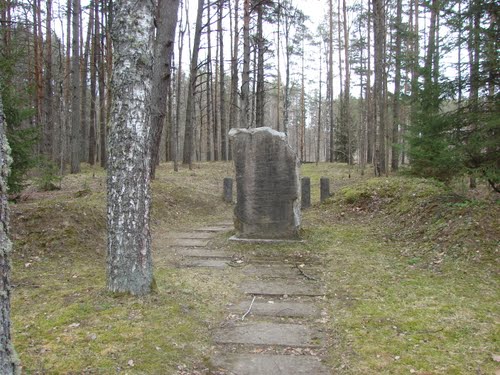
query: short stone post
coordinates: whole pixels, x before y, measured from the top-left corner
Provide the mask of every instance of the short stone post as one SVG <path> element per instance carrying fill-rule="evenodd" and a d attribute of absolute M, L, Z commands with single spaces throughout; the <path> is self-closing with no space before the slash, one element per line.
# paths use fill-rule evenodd
<path fill-rule="evenodd" d="M 229 177 L 225 177 L 223 181 L 223 198 L 224 202 L 228 203 L 232 203 L 233 199 L 233 179 Z"/>
<path fill-rule="evenodd" d="M 322 202 L 328 198 L 330 197 L 330 192 L 329 179 L 326 177 L 321 177 L 320 182 L 320 202 Z"/>
<path fill-rule="evenodd" d="M 301 180 L 301 207 L 303 208 L 307 208 L 311 206 L 311 191 L 310 178 L 308 177 L 303 177 Z"/>

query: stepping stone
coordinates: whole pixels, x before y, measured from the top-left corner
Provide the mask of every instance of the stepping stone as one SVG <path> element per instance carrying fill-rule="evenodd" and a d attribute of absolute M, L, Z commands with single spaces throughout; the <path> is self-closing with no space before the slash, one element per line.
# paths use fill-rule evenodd
<path fill-rule="evenodd" d="M 265 281 L 248 281 L 240 285 L 240 289 L 246 294 L 257 295 L 279 296 L 283 295 L 294 296 L 323 296 L 325 293 L 323 287 L 317 283 L 311 281 L 306 283 L 298 280 L 293 282 L 284 280 L 282 281 L 267 280 Z"/>
<path fill-rule="evenodd" d="M 318 330 L 299 324 L 284 324 L 264 322 L 246 323 L 224 328 L 219 330 L 215 334 L 214 339 L 215 343 L 224 344 L 265 345 L 289 346 L 298 347 L 318 347 L 323 336 Z"/>
<path fill-rule="evenodd" d="M 199 232 L 224 232 L 228 231 L 232 229 L 230 226 L 206 226 L 208 227 L 204 227 L 200 228 L 194 230 L 196 231 Z"/>
<path fill-rule="evenodd" d="M 232 354 L 212 360 L 214 365 L 230 371 L 234 375 L 292 375 L 330 375 L 331 371 L 319 361 L 316 357 L 308 356 L 278 355 L 264 354 Z"/>
<path fill-rule="evenodd" d="M 232 253 L 220 250 L 213 250 L 201 248 L 182 248 L 175 251 L 176 255 L 187 257 L 204 258 L 220 258 L 231 259 L 234 254 Z"/>
<path fill-rule="evenodd" d="M 274 303 L 262 302 L 254 302 L 248 316 L 261 316 L 284 317 L 320 317 L 320 311 L 313 303 L 308 301 L 300 302 L 290 302 L 274 301 Z M 235 313 L 241 315 L 245 314 L 249 307 L 250 307 L 251 301 L 246 301 L 230 307 L 230 310 Z"/>
<path fill-rule="evenodd" d="M 204 247 L 208 245 L 209 241 L 205 239 L 196 239 L 182 238 L 178 238 L 173 240 L 172 244 L 173 246 L 192 247 Z"/>
<path fill-rule="evenodd" d="M 168 238 L 181 239 L 209 239 L 214 238 L 215 234 L 216 233 L 210 232 L 204 232 L 195 231 L 191 232 L 181 232 L 171 233 Z"/>
<path fill-rule="evenodd" d="M 252 264 L 245 266 L 242 271 L 244 275 L 266 278 L 290 278 L 301 279 L 306 280 L 307 278 L 301 273 L 297 267 L 291 265 L 269 264 Z M 317 275 L 317 270 L 313 269 L 309 269 L 304 267 L 302 270 L 305 274 L 316 279 L 320 279 Z"/>
<path fill-rule="evenodd" d="M 186 268 L 197 267 L 204 267 L 218 269 L 223 269 L 227 267 L 228 267 L 228 260 L 212 259 L 202 259 L 190 258 L 180 262 L 178 266 Z"/>

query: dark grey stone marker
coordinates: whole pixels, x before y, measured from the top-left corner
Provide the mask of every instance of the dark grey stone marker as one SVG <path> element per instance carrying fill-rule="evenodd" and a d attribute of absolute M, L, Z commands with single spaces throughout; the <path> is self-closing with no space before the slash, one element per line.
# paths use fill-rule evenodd
<path fill-rule="evenodd" d="M 246 323 L 225 327 L 215 332 L 214 339 L 215 343 L 228 344 L 272 345 L 303 347 L 319 347 L 323 334 L 317 330 L 300 324 L 289 324 L 262 322 L 257 323 Z"/>
<path fill-rule="evenodd" d="M 320 202 L 322 202 L 328 198 L 330 197 L 330 190 L 329 179 L 326 177 L 321 177 L 320 180 Z"/>
<path fill-rule="evenodd" d="M 266 127 L 249 129 L 231 129 L 229 134 L 233 141 L 234 156 L 236 173 L 237 199 L 234 218 L 235 229 L 239 232 L 238 237 L 250 239 L 297 239 L 300 227 L 300 198 L 299 161 L 296 154 L 289 145 L 285 134 Z"/>
<path fill-rule="evenodd" d="M 223 181 L 223 198 L 224 202 L 228 203 L 232 203 L 233 199 L 233 179 L 229 177 L 225 177 Z"/>
<path fill-rule="evenodd" d="M 308 177 L 303 177 L 301 180 L 301 206 L 303 209 L 311 206 L 311 189 L 310 178 Z"/>
<path fill-rule="evenodd" d="M 329 375 L 333 373 L 315 357 L 311 356 L 276 355 L 270 354 L 229 354 L 222 357 L 214 358 L 213 363 L 214 365 L 230 371 L 233 375 L 325 375 Z"/>

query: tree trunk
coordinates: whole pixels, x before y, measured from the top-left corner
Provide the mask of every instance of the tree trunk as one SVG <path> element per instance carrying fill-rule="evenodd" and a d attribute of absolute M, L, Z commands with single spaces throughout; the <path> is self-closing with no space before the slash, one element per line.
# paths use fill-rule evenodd
<path fill-rule="evenodd" d="M 247 128 L 250 126 L 249 121 L 249 112 L 250 72 L 250 37 L 249 33 L 250 17 L 250 0 L 244 0 L 244 13 L 243 36 L 243 46 L 244 44 L 243 59 L 242 84 L 241 89 L 241 110 L 240 119 L 242 128 Z"/>
<path fill-rule="evenodd" d="M 153 84 L 151 95 L 151 109 L 150 126 L 152 134 L 151 141 L 151 156 L 152 160 L 150 167 L 151 179 L 155 179 L 155 173 L 156 167 L 159 161 L 160 151 L 160 144 L 167 108 L 167 100 L 171 74 L 171 65 L 176 29 L 179 0 L 159 0 L 157 8 L 156 27 L 157 25 L 156 37 L 154 51 Z"/>
<path fill-rule="evenodd" d="M 151 194 L 150 190 L 151 134 L 148 121 L 153 59 L 154 16 L 154 5 L 151 1 L 119 0 L 114 3 L 115 9 L 112 27 L 112 35 L 114 54 L 112 88 L 113 100 L 109 133 L 108 162 L 108 227 L 107 286 L 110 291 L 130 293 L 134 295 L 142 295 L 150 292 L 154 282 L 152 269 L 150 219 Z"/>
<path fill-rule="evenodd" d="M 224 54 L 224 35 L 222 25 L 223 12 L 224 0 L 219 0 L 219 6 L 218 30 L 219 38 L 218 36 L 219 46 L 219 89 L 220 123 L 221 127 L 220 131 L 221 137 L 221 158 L 224 162 L 228 160 L 227 153 L 227 144 L 226 101 L 225 83 Z"/>
<path fill-rule="evenodd" d="M 198 71 L 198 57 L 201 35 L 201 27 L 203 14 L 204 0 L 198 0 L 198 5 L 195 34 L 190 65 L 190 72 L 187 101 L 186 106 L 186 116 L 185 131 L 183 155 L 183 164 L 188 164 L 190 169 L 192 169 L 192 157 L 194 141 L 194 122 L 195 102 L 194 98 Z"/>
<path fill-rule="evenodd" d="M 55 155 L 53 153 L 54 126 L 53 109 L 53 105 L 52 101 L 53 97 L 52 72 L 52 0 L 47 0 L 46 5 L 46 42 L 45 65 L 45 101 L 44 105 L 45 113 L 45 121 L 43 134 L 42 153 L 49 160 L 53 160 Z"/>
<path fill-rule="evenodd" d="M 99 50 L 98 44 L 100 43 L 98 38 L 99 32 L 99 24 L 98 20 L 99 16 L 98 7 L 99 2 L 95 1 L 93 5 L 93 9 L 90 10 L 91 16 L 94 20 L 94 29 L 92 41 L 90 75 L 90 93 L 91 97 L 89 119 L 89 137 L 88 162 L 91 166 L 95 164 L 96 148 L 96 102 L 97 98 L 96 94 L 97 84 L 97 67 L 98 59 L 97 54 Z"/>
<path fill-rule="evenodd" d="M 71 64 L 72 90 L 71 124 L 71 168 L 70 170 L 72 174 L 80 172 L 80 139 L 81 117 L 81 98 L 80 75 L 80 8 L 80 0 L 73 0 L 72 7 L 72 60 Z"/>
<path fill-rule="evenodd" d="M 375 69 L 375 81 L 374 85 L 375 93 L 375 112 L 376 122 L 378 125 L 379 137 L 378 158 L 377 163 L 379 164 L 378 168 L 380 175 L 386 174 L 386 162 L 385 158 L 386 136 L 385 111 L 386 113 L 384 89 L 385 69 L 385 35 L 386 31 L 385 26 L 385 14 L 384 1 L 380 0 L 373 0 L 374 21 Z"/>
<path fill-rule="evenodd" d="M 264 83 L 264 55 L 265 51 L 263 31 L 263 6 L 262 1 L 259 1 L 256 6 L 257 14 L 257 36 L 256 34 L 257 52 L 258 56 L 257 59 L 257 73 L 256 77 L 257 81 L 256 94 L 256 127 L 260 127 L 264 126 L 264 96 L 265 92 Z"/>
<path fill-rule="evenodd" d="M 333 163 L 335 159 L 334 150 L 334 112 L 333 89 L 333 4 L 332 0 L 329 0 L 329 69 L 329 75 L 328 77 L 330 90 L 329 91 L 329 120 L 330 136 L 330 140 L 329 161 Z"/>
<path fill-rule="evenodd" d="M 234 33 L 232 48 L 231 59 L 231 93 L 230 98 L 229 121 L 229 128 L 239 128 L 240 126 L 238 119 L 238 110 L 239 106 L 238 95 L 238 57 L 239 35 L 238 22 L 239 4 L 239 0 L 235 0 Z M 231 140 L 229 140 L 228 155 L 228 160 L 232 160 L 232 147 Z"/>
<path fill-rule="evenodd" d="M 87 82 L 89 60 L 91 45 L 91 39 L 94 19 L 93 17 L 89 17 L 86 40 L 82 62 L 83 64 L 81 71 L 81 125 L 80 132 L 81 130 L 80 139 L 80 161 L 85 160 L 89 146 L 89 131 L 88 127 L 89 120 L 87 115 L 88 113 L 87 103 L 88 93 L 88 80 Z M 89 13 L 93 13 L 92 8 Z"/>
<path fill-rule="evenodd" d="M 395 84 L 394 88 L 393 111 L 392 143 L 392 152 L 391 167 L 392 171 L 397 171 L 399 166 L 399 152 L 398 148 L 399 138 L 399 129 L 401 121 L 400 101 L 401 81 L 401 54 L 402 12 L 402 0 L 397 0 L 396 8 L 396 30 L 395 53 Z"/>
<path fill-rule="evenodd" d="M 11 157 L 8 153 L 9 148 L 6 137 L 6 126 L 1 95 L 0 97 L 0 223 L 1 227 L 0 234 L 0 349 L 0 373 L 5 375 L 20 374 L 21 371 L 18 358 L 13 346 L 11 331 L 11 322 L 10 318 L 11 306 L 10 300 L 12 291 L 10 281 L 11 266 L 10 259 L 10 254 L 12 250 L 12 244 L 9 237 L 9 215 L 7 179 L 9 174 L 10 168 Z"/>

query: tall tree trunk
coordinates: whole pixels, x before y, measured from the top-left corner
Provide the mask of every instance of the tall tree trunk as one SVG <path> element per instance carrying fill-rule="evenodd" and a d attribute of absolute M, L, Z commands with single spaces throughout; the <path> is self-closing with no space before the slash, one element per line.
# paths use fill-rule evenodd
<path fill-rule="evenodd" d="M 157 28 L 154 49 L 153 84 L 151 95 L 151 109 L 150 126 L 152 134 L 151 141 L 151 155 L 152 161 L 150 165 L 151 180 L 155 178 L 156 167 L 159 162 L 161 137 L 167 109 L 167 101 L 168 93 L 171 77 L 171 62 L 173 52 L 177 19 L 179 0 L 159 0 L 157 7 L 157 11 L 156 24 Z"/>
<path fill-rule="evenodd" d="M 330 136 L 330 140 L 329 161 L 333 163 L 335 159 L 334 138 L 334 111 L 333 88 L 333 1 L 329 0 L 329 61 L 329 65 L 328 69 L 329 73 L 328 78 L 330 90 L 329 91 L 329 120 Z"/>
<path fill-rule="evenodd" d="M 399 166 L 399 152 L 398 148 L 399 138 L 399 130 L 401 122 L 401 109 L 400 102 L 401 80 L 401 46 L 402 42 L 401 38 L 402 30 L 402 0 L 397 0 L 396 7 L 396 23 L 395 60 L 395 83 L 394 90 L 393 109 L 392 144 L 392 152 L 391 167 L 392 171 L 397 171 Z"/>
<path fill-rule="evenodd" d="M 53 100 L 52 67 L 52 0 L 47 0 L 46 5 L 46 42 L 45 65 L 45 101 L 44 105 L 45 113 L 45 120 L 43 136 L 42 154 L 46 156 L 50 160 L 54 160 L 53 146 L 54 134 Z"/>
<path fill-rule="evenodd" d="M 233 26 L 234 33 L 232 46 L 231 61 L 231 93 L 230 98 L 229 121 L 229 127 L 234 128 L 239 128 L 240 126 L 238 119 L 238 110 L 239 106 L 238 93 L 238 59 L 239 37 L 238 21 L 239 5 L 239 0 L 235 0 L 234 13 L 234 28 Z M 232 161 L 232 147 L 231 140 L 229 140 L 228 159 Z"/>
<path fill-rule="evenodd" d="M 244 48 L 243 55 L 243 68 L 242 75 L 241 98 L 241 113 L 240 115 L 241 127 L 246 128 L 250 127 L 249 120 L 249 107 L 250 77 L 250 36 L 249 32 L 250 22 L 250 0 L 244 0 L 244 8 L 243 41 Z"/>
<path fill-rule="evenodd" d="M 344 125 L 346 129 L 347 135 L 347 145 L 346 149 L 347 153 L 347 161 L 350 166 L 354 162 L 352 161 L 351 126 L 350 99 L 350 72 L 349 49 L 349 36 L 347 26 L 347 11 L 346 0 L 342 0 L 343 7 L 343 25 L 344 45 L 345 75 L 344 98 L 342 105 L 343 113 L 343 119 Z"/>
<path fill-rule="evenodd" d="M 11 265 L 10 260 L 10 256 L 12 249 L 12 244 L 9 237 L 9 213 L 7 179 L 9 175 L 11 158 L 7 150 L 9 149 L 6 136 L 6 124 L 3 109 L 2 97 L 0 95 L 0 227 L 0 318 L 0 373 L 7 375 L 20 374 L 21 370 L 18 358 L 13 345 L 11 333 L 11 321 L 10 317 L 11 307 L 11 295 L 12 289 L 10 281 Z"/>
<path fill-rule="evenodd" d="M 113 99 L 109 134 L 108 185 L 108 217 L 107 286 L 109 291 L 130 293 L 134 295 L 142 295 L 150 292 L 154 283 L 152 268 L 150 224 L 151 192 L 150 193 L 151 134 L 148 121 L 153 59 L 154 17 L 154 5 L 151 1 L 119 0 L 114 3 L 115 9 L 112 27 L 114 54 L 112 89 Z"/>
<path fill-rule="evenodd" d="M 194 124 L 195 102 L 194 98 L 198 71 L 198 54 L 200 45 L 202 20 L 203 14 L 204 0 L 198 0 L 198 5 L 195 34 L 190 65 L 190 72 L 187 101 L 186 106 L 186 118 L 185 131 L 183 155 L 183 164 L 188 164 L 190 169 L 192 169 L 192 154 L 194 150 L 193 146 L 194 144 Z"/>
<path fill-rule="evenodd" d="M 104 57 L 105 49 L 104 40 L 104 34 L 107 32 L 102 21 L 104 18 L 104 14 L 103 14 L 100 22 L 98 16 L 95 20 L 95 22 L 99 22 L 100 35 L 98 36 L 99 40 L 97 44 L 98 50 L 98 78 L 99 84 L 98 88 L 99 98 L 99 147 L 100 145 L 99 154 L 100 166 L 105 169 L 107 161 L 106 127 L 107 109 L 108 109 L 107 102 L 112 101 L 108 94 L 107 101 L 106 100 L 106 69 Z M 102 13 L 106 10 L 102 7 Z M 108 62 L 108 64 L 112 62 Z"/>
<path fill-rule="evenodd" d="M 320 160 L 320 148 L 321 138 L 322 116 L 322 60 L 323 58 L 321 44 L 320 45 L 320 51 L 319 55 L 320 59 L 319 64 L 320 62 L 319 71 L 319 89 L 318 108 L 318 112 L 317 133 L 316 156 L 316 164 L 317 166 Z"/>
<path fill-rule="evenodd" d="M 374 21 L 375 71 L 375 81 L 374 85 L 375 93 L 375 111 L 376 123 L 378 124 L 379 138 L 378 157 L 376 169 L 377 169 L 379 175 L 386 174 L 386 162 L 385 158 L 386 136 L 386 119 L 385 115 L 386 111 L 386 107 L 384 91 L 385 67 L 385 35 L 386 31 L 385 26 L 385 6 L 383 0 L 373 0 Z"/>
<path fill-rule="evenodd" d="M 88 111 L 87 99 L 88 97 L 88 69 L 91 44 L 91 36 L 92 36 L 94 17 L 89 17 L 86 40 L 84 50 L 82 62 L 83 65 L 81 71 L 81 115 L 80 154 L 81 152 L 80 161 L 85 160 L 88 153 L 89 141 L 89 133 L 88 124 L 89 120 L 87 115 Z M 92 8 L 89 13 L 93 13 Z"/>
<path fill-rule="evenodd" d="M 184 41 L 184 37 L 187 27 L 187 23 L 183 28 L 182 7 L 181 10 L 181 18 L 179 27 L 178 40 L 178 60 L 176 88 L 176 113 L 174 129 L 173 134 L 174 134 L 173 141 L 173 151 L 174 171 L 177 172 L 178 170 L 179 146 L 179 138 L 180 116 L 181 105 L 182 81 L 182 60 Z M 187 14 L 187 8 L 186 11 Z"/>
<path fill-rule="evenodd" d="M 220 123 L 221 127 L 220 131 L 221 135 L 221 158 L 224 162 L 228 160 L 227 153 L 227 144 L 226 101 L 225 83 L 224 54 L 224 37 L 222 21 L 223 17 L 224 0 L 219 0 L 218 7 L 219 14 L 218 21 L 218 26 L 219 58 L 219 91 Z"/>
<path fill-rule="evenodd" d="M 72 83 L 71 132 L 71 173 L 80 173 L 80 139 L 81 117 L 81 98 L 80 75 L 80 0 L 73 0 L 72 7 L 72 56 L 71 71 Z"/>
<path fill-rule="evenodd" d="M 265 51 L 263 31 L 263 2 L 259 1 L 256 6 L 257 14 L 257 33 L 256 37 L 257 47 L 257 71 L 256 80 L 257 78 L 256 86 L 256 127 L 260 127 L 264 126 L 264 96 L 265 92 L 264 83 L 264 55 Z"/>
<path fill-rule="evenodd" d="M 374 153 L 376 146 L 376 125 L 374 119 L 374 105 L 373 101 L 371 77 L 372 72 L 371 61 L 372 63 L 371 54 L 371 29 L 372 31 L 371 22 L 372 16 L 371 1 L 367 0 L 367 62 L 366 107 L 367 114 L 366 117 L 367 137 L 366 164 L 370 164 L 374 162 Z"/>
<path fill-rule="evenodd" d="M 98 35 L 99 35 L 99 24 L 98 20 L 99 16 L 99 2 L 94 0 L 90 13 L 91 17 L 94 21 L 94 28 L 92 40 L 90 72 L 90 100 L 89 127 L 89 137 L 88 160 L 89 165 L 95 165 L 96 151 L 96 103 L 97 97 L 96 93 L 97 85 L 97 75 L 98 51 L 100 50 L 98 44 L 100 43 Z"/>

